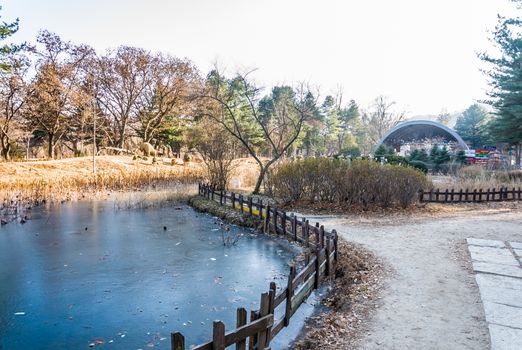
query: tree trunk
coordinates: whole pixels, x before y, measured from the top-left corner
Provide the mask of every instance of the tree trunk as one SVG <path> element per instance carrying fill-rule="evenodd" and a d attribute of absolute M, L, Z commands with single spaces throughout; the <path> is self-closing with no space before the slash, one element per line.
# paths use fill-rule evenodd
<path fill-rule="evenodd" d="M 10 155 L 11 145 L 7 136 L 6 135 L 2 135 L 1 140 L 1 155 L 6 161 L 10 161 Z"/>
<path fill-rule="evenodd" d="M 48 157 L 52 159 L 54 159 L 54 152 L 55 148 L 54 139 L 54 135 L 53 133 L 49 133 L 48 136 Z"/>
<path fill-rule="evenodd" d="M 253 192 L 255 195 L 259 194 L 261 185 L 267 172 L 268 166 L 261 166 L 260 164 L 260 173 L 256 183 L 255 188 Z"/>

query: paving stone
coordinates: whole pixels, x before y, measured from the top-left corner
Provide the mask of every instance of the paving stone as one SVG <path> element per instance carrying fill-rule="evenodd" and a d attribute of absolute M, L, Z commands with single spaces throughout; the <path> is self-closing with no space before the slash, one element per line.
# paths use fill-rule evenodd
<path fill-rule="evenodd" d="M 513 306 L 522 308 L 522 291 L 514 289 L 499 288 L 499 287 L 490 286 L 488 287 L 480 287 L 481 300 L 501 304 L 511 305 Z"/>
<path fill-rule="evenodd" d="M 509 242 L 511 246 L 512 247 L 516 249 L 522 249 L 522 242 Z"/>
<path fill-rule="evenodd" d="M 468 245 L 472 245 L 486 247 L 490 247 L 501 248 L 505 247 L 505 245 L 503 241 L 495 240 L 479 239 L 475 238 L 467 238 L 467 241 Z"/>
<path fill-rule="evenodd" d="M 515 278 L 495 275 L 486 274 L 478 273 L 475 277 L 480 289 L 484 288 L 493 287 L 508 289 L 519 290 L 522 294 L 522 279 Z"/>
<path fill-rule="evenodd" d="M 473 268 L 475 272 L 479 272 L 490 273 L 507 276 L 522 278 L 522 269 L 518 266 L 512 266 L 508 265 L 496 264 L 487 262 L 473 261 Z"/>
<path fill-rule="evenodd" d="M 491 350 L 518 350 L 522 349 L 522 329 L 516 329 L 494 324 L 490 324 L 489 328 L 491 340 Z"/>
<path fill-rule="evenodd" d="M 487 322 L 512 327 L 518 328 L 522 329 L 522 308 L 518 307 L 495 303 L 487 301 L 483 301 L 484 308 Z"/>
<path fill-rule="evenodd" d="M 520 266 L 518 262 L 513 255 L 509 249 L 505 248 L 482 247 L 480 246 L 468 246 L 472 259 L 472 260 L 477 261 L 488 262 L 498 264 L 510 265 L 515 266 Z"/>
<path fill-rule="evenodd" d="M 468 239 L 468 248 L 472 258 L 473 268 L 476 273 L 475 278 L 479 288 L 490 333 L 491 349 L 496 350 L 522 350 L 522 268 L 510 249 L 500 241 L 473 239 Z M 522 243 L 516 242 L 509 242 L 516 254 L 522 253 Z"/>

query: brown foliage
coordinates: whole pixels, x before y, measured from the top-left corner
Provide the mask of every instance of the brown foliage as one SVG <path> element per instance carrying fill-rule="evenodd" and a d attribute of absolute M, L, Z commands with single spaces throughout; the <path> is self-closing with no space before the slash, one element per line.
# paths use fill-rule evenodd
<path fill-rule="evenodd" d="M 286 163 L 281 165 L 271 173 L 267 182 L 267 189 L 269 193 L 286 202 L 303 200 L 310 201 L 345 203 L 349 205 L 360 206 L 366 209 L 373 205 L 387 208 L 399 206 L 405 208 L 416 202 L 418 190 L 428 186 L 428 182 L 424 174 L 412 168 L 395 165 L 381 165 L 372 161 L 349 161 L 323 158 L 325 159 L 308 159 Z"/>

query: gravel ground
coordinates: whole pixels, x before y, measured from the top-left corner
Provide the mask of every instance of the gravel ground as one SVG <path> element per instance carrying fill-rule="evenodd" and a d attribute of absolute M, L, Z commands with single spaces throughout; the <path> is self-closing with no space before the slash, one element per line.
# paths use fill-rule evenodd
<path fill-rule="evenodd" d="M 364 333 L 359 335 L 357 349 L 490 349 L 490 341 L 482 304 L 477 286 L 471 268 L 469 255 L 466 248 L 465 239 L 469 237 L 489 239 L 522 241 L 522 210 L 490 207 L 474 207 L 469 210 L 442 216 L 435 215 L 418 217 L 406 216 L 363 218 L 356 216 L 306 215 L 310 219 L 320 221 L 328 230 L 336 229 L 345 240 L 358 243 L 372 252 L 383 261 L 389 271 L 381 294 L 380 305 L 367 321 Z"/>

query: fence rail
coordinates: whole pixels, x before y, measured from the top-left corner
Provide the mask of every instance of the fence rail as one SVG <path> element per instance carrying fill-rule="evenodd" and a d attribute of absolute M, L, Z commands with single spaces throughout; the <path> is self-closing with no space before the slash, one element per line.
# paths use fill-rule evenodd
<path fill-rule="evenodd" d="M 468 190 L 470 189 L 455 191 L 455 189 L 440 191 L 439 189 L 427 191 L 423 190 L 419 191 L 419 202 L 448 203 L 471 203 L 490 202 L 513 201 L 518 201 L 522 200 L 522 188 L 510 188 L 489 189 L 485 190 L 481 189 Z"/>
<path fill-rule="evenodd" d="M 252 310 L 249 314 L 249 321 L 247 310 L 243 308 L 238 308 L 236 316 L 236 329 L 226 333 L 224 324 L 220 321 L 214 321 L 213 326 L 213 335 L 212 340 L 192 348 L 194 350 L 224 350 L 227 346 L 235 345 L 236 350 L 244 350 L 248 349 L 265 350 L 270 349 L 270 341 L 285 327 L 289 325 L 291 318 L 313 290 L 318 288 L 324 279 L 334 275 L 337 258 L 338 235 L 335 230 L 328 232 L 318 223 L 311 225 L 308 220 L 287 213 L 253 198 L 225 191 L 216 191 L 207 185 L 199 184 L 199 195 L 218 202 L 222 205 L 227 205 L 257 217 L 263 221 L 263 232 L 282 235 L 303 245 L 311 251 L 305 253 L 304 265 L 298 272 L 295 264 L 291 265 L 286 284 L 279 292 L 274 281 L 270 283 L 268 291 L 261 294 L 259 310 Z M 171 350 L 185 350 L 185 338 L 180 332 L 171 333 Z M 281 307 L 278 318 L 276 316 L 276 308 Z"/>

